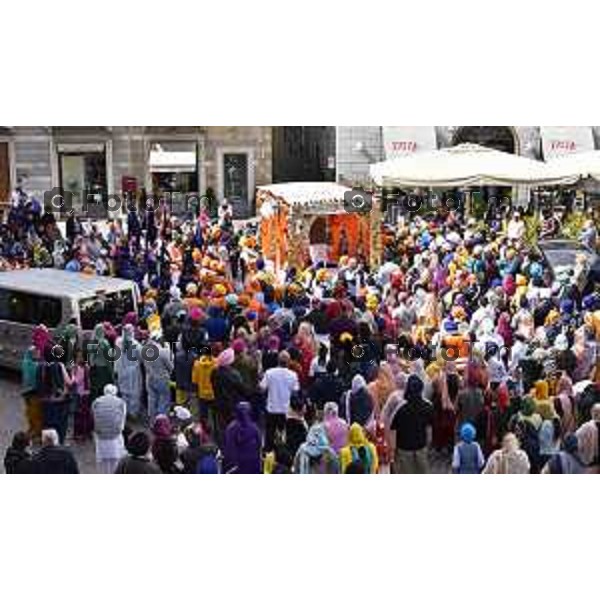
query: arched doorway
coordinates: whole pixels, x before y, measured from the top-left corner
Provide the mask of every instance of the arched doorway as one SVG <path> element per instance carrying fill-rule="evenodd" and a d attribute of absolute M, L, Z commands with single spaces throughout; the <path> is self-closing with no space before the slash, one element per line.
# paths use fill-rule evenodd
<path fill-rule="evenodd" d="M 517 140 L 514 131 L 511 127 L 495 126 L 464 126 L 457 129 L 453 142 L 453 146 L 464 143 L 472 143 L 509 153 L 517 153 L 518 149 L 517 144 Z"/>
<path fill-rule="evenodd" d="M 311 245 L 320 245 L 328 243 L 328 239 L 327 222 L 325 217 L 321 216 L 315 219 L 312 224 L 310 228 L 309 235 L 309 241 Z"/>
<path fill-rule="evenodd" d="M 518 141 L 514 128 L 503 126 L 464 126 L 458 128 L 454 136 L 453 145 L 471 143 L 512 154 L 518 153 Z M 473 190 L 473 196 L 472 209 L 476 217 L 484 217 L 492 221 L 496 214 L 496 207 L 500 206 L 507 207 L 511 205 L 513 191 L 512 187 L 503 187 L 487 186 Z"/>

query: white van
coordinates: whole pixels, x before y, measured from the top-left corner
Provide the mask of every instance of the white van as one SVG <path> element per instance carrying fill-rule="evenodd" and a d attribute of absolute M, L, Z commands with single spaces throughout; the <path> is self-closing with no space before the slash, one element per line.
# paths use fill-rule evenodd
<path fill-rule="evenodd" d="M 91 332 L 97 323 L 108 321 L 116 325 L 121 323 L 126 312 L 137 311 L 139 290 L 133 281 L 109 277 L 94 276 L 54 269 L 27 269 L 0 273 L 0 367 L 19 368 L 25 351 L 31 346 L 33 329 L 39 324 L 45 324 L 52 332 L 74 319 L 85 334 Z"/>

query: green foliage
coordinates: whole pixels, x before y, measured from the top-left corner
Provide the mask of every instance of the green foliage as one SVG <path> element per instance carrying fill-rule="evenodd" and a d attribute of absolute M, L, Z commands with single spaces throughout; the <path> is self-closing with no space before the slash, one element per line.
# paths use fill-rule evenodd
<path fill-rule="evenodd" d="M 578 239 L 587 216 L 583 213 L 578 211 L 568 215 L 565 219 L 563 223 L 561 236 L 570 239 Z"/>
<path fill-rule="evenodd" d="M 539 217 L 537 214 L 532 216 L 524 216 L 525 230 L 525 242 L 529 247 L 533 247 L 537 244 L 538 240 L 538 235 L 540 223 Z"/>

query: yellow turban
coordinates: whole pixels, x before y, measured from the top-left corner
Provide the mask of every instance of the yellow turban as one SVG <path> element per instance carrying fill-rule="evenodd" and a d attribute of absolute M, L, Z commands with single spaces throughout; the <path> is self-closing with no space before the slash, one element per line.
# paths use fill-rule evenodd
<path fill-rule="evenodd" d="M 535 393 L 535 397 L 538 402 L 547 401 L 549 397 L 549 385 L 547 381 L 543 380 L 537 380 L 534 385 Z"/>

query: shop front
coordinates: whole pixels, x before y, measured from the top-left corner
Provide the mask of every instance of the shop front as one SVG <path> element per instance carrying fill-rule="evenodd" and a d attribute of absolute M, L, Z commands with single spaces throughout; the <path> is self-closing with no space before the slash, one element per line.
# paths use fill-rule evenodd
<path fill-rule="evenodd" d="M 148 162 L 149 176 L 151 180 L 150 188 L 153 194 L 159 197 L 170 197 L 173 215 L 181 215 L 187 212 L 190 199 L 197 196 L 200 188 L 198 167 L 199 161 L 198 143 L 191 141 L 166 141 L 151 143 Z"/>

